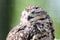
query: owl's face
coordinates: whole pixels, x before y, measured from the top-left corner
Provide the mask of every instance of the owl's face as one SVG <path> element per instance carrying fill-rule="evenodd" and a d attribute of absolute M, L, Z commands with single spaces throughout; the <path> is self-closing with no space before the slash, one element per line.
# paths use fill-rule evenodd
<path fill-rule="evenodd" d="M 22 13 L 22 19 L 25 19 L 29 21 L 32 19 L 36 18 L 36 17 L 40 19 L 41 18 L 45 18 L 47 14 L 46 15 L 46 11 L 40 7 L 34 6 L 29 6 L 29 7 L 25 9 Z"/>

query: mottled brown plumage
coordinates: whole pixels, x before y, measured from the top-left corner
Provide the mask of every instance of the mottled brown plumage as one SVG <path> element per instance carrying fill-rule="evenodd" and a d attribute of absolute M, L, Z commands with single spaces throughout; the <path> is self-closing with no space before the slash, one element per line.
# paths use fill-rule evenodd
<path fill-rule="evenodd" d="M 6 39 L 7 40 L 54 40 L 54 32 L 53 23 L 51 19 L 50 18 L 50 17 L 44 9 L 40 7 L 36 6 L 30 6 L 25 9 L 24 10 L 22 13 L 21 20 L 20 24 L 18 25 L 10 31 Z"/>

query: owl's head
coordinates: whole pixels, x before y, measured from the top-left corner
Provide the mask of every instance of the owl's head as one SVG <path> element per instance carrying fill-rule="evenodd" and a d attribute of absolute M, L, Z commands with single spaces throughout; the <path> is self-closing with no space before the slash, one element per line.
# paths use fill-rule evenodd
<path fill-rule="evenodd" d="M 25 9 L 24 10 L 22 13 L 21 19 L 23 20 L 32 21 L 45 18 L 47 14 L 45 10 L 43 8 L 36 6 L 30 6 Z"/>

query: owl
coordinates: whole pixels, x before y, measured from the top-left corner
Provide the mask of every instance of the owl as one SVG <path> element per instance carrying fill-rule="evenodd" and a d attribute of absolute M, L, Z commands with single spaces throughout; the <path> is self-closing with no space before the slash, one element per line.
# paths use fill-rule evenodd
<path fill-rule="evenodd" d="M 38 6 L 30 6 L 26 8 L 25 8 L 22 13 L 21 19 L 19 20 L 21 20 L 20 23 L 21 24 L 19 24 L 15 27 L 9 32 L 7 37 L 6 40 L 54 40 L 55 36 L 54 35 L 54 31 L 53 22 L 50 17 L 44 9 Z"/>

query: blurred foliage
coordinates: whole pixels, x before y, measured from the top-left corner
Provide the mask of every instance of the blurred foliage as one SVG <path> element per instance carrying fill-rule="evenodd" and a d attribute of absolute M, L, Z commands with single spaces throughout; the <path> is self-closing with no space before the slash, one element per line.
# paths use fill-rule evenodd
<path fill-rule="evenodd" d="M 18 24 L 19 24 L 20 20 L 20 16 L 23 9 L 24 11 L 24 7 L 25 9 L 26 7 L 31 5 L 34 6 L 35 5 L 40 6 L 45 9 L 50 16 L 54 23 L 55 33 L 56 38 L 60 38 L 60 29 L 59 31 L 60 27 L 60 0 L 0 0 L 0 40 L 5 40 L 7 34 L 10 29 Z"/>

